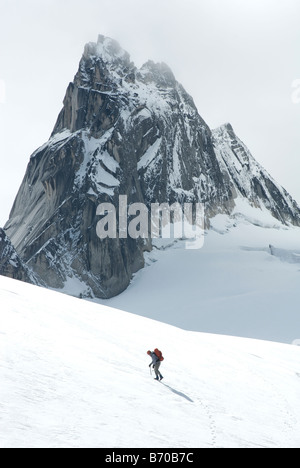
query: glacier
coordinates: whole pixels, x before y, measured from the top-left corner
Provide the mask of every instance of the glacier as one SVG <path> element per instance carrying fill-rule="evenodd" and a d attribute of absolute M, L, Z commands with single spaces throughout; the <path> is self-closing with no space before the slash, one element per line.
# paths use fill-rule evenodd
<path fill-rule="evenodd" d="M 0 407 L 0 448 L 114 448 L 116 452 L 122 448 L 192 448 L 300 448 L 299 360 L 300 348 L 296 346 L 187 331 L 149 319 L 95 304 L 0 276 L 1 319 L 0 362 L 1 394 Z M 165 379 L 161 383 L 155 382 L 149 372 L 147 350 L 159 346 L 165 357 L 162 367 Z"/>

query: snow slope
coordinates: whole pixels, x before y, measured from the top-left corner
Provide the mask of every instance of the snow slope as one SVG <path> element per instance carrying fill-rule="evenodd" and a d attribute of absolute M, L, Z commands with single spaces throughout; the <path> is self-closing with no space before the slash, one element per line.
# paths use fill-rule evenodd
<path fill-rule="evenodd" d="M 300 447 L 300 348 L 289 345 L 189 332 L 151 320 L 8 279 L 0 276 L 1 323 L 0 336 L 0 447 L 146 447 L 150 448 L 235 447 Z M 149 374 L 147 350 L 157 346 L 163 350 L 165 359 L 161 370 L 165 377 L 162 383 L 155 382 Z"/>
<path fill-rule="evenodd" d="M 160 321 L 189 330 L 229 335 L 289 343 L 300 338 L 300 315 L 299 311 L 300 297 L 300 228 L 292 226 L 288 227 L 281 224 L 266 210 L 252 208 L 247 202 L 240 198 L 236 200 L 236 207 L 233 216 L 219 215 L 211 220 L 211 228 L 206 234 L 203 248 L 199 250 L 184 250 L 185 242 L 178 242 L 168 248 L 155 250 L 147 255 L 147 267 L 136 274 L 132 283 L 124 293 L 107 301 L 99 301 L 103 304 Z"/>

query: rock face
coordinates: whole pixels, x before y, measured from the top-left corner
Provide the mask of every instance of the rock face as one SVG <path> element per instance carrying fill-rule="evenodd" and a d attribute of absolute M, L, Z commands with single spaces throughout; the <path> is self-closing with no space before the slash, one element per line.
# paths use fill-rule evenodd
<path fill-rule="evenodd" d="M 19 257 L 13 246 L 3 230 L 0 227 L 0 275 L 8 277 L 14 279 L 34 284 L 39 284 L 41 283 Z"/>
<path fill-rule="evenodd" d="M 284 223 L 300 224 L 300 209 L 287 193 L 273 181 L 256 162 L 228 125 L 212 132 L 200 116 L 192 99 L 178 82 L 167 65 L 148 62 L 138 70 L 130 60 L 130 56 L 113 40 L 99 35 L 98 42 L 87 44 L 73 83 L 69 84 L 62 109 L 49 141 L 32 155 L 5 230 L 21 259 L 50 287 L 71 292 L 69 285 L 76 283 L 76 294 L 85 296 L 107 298 L 122 292 L 128 285 L 134 273 L 144 266 L 143 252 L 151 248 L 151 241 L 143 239 L 99 239 L 96 233 L 98 204 L 108 202 L 118 207 L 120 195 L 127 195 L 129 205 L 139 201 L 149 207 L 151 203 L 204 202 L 207 225 L 210 217 L 218 213 L 231 213 L 237 196 L 247 197 L 252 205 L 265 207 Z"/>

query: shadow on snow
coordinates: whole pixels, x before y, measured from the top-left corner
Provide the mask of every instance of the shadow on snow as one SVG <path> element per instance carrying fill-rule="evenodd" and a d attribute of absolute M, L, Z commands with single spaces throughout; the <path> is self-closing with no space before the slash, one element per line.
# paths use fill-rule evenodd
<path fill-rule="evenodd" d="M 168 388 L 170 391 L 179 396 L 187 400 L 188 401 L 193 403 L 194 401 L 189 397 L 185 394 L 184 393 L 177 390 L 176 390 L 168 385 L 162 382 L 161 383 L 161 384 Z"/>

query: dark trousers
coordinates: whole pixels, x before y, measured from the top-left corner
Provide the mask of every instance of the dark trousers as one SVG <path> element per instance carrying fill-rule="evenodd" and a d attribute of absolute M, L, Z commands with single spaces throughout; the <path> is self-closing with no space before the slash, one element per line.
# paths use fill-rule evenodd
<path fill-rule="evenodd" d="M 162 362 L 158 361 L 157 362 L 154 367 L 155 374 L 157 378 L 161 378 L 162 377 L 161 374 L 159 370 L 161 363 Z"/>

